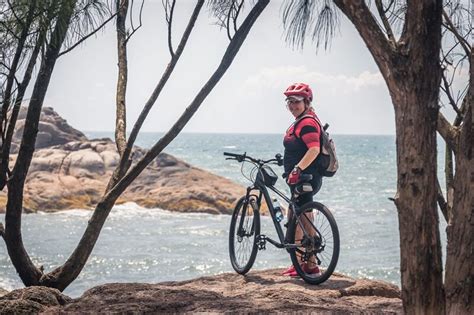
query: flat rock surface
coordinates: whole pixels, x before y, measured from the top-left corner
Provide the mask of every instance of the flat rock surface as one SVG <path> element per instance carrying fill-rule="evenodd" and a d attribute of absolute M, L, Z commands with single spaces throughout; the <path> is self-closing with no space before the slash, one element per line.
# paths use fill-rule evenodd
<path fill-rule="evenodd" d="M 338 274 L 333 276 L 323 284 L 316 286 L 308 285 L 301 280 L 281 276 L 282 268 L 262 271 L 253 271 L 244 276 L 231 273 L 199 278 L 187 281 L 152 284 L 134 283 L 112 283 L 95 287 L 87 291 L 79 298 L 70 300 L 48 289 L 48 296 L 38 311 L 51 314 L 76 313 L 156 313 L 209 312 L 216 313 L 263 313 L 276 312 L 291 313 L 295 312 L 325 314 L 402 314 L 402 304 L 398 287 L 384 282 L 364 279 L 354 279 Z M 14 291 L 0 299 L 0 313 L 2 313 L 2 305 L 13 303 L 24 306 L 28 301 L 19 302 L 10 296 Z M 32 302 L 38 303 L 38 298 Z"/>

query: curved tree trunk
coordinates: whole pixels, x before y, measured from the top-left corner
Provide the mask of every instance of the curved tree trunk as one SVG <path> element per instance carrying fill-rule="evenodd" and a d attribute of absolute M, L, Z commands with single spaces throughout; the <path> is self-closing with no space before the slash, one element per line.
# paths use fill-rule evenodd
<path fill-rule="evenodd" d="M 34 266 L 23 245 L 21 234 L 21 218 L 23 202 L 23 190 L 25 181 L 34 151 L 40 115 L 44 99 L 55 63 L 66 34 L 76 1 L 65 1 L 58 12 L 58 19 L 49 44 L 39 71 L 32 94 L 28 109 L 22 140 L 17 160 L 10 179 L 7 184 L 8 190 L 8 199 L 6 208 L 4 237 L 9 255 L 15 268 L 25 285 L 38 285 L 41 274 L 40 270 Z"/>
<path fill-rule="evenodd" d="M 448 223 L 447 232 L 448 237 L 445 284 L 447 314 L 474 314 L 474 308 L 474 188 L 474 51 L 470 52 L 470 85 L 466 100 L 467 109 L 455 148 L 456 170 L 454 181 L 454 198 L 452 214 Z"/>

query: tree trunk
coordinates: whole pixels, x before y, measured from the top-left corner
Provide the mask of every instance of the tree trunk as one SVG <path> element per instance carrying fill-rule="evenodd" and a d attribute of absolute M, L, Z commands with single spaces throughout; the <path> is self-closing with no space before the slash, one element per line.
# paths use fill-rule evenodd
<path fill-rule="evenodd" d="M 474 54 L 471 50 L 470 61 L 470 86 L 466 99 L 467 110 L 463 122 L 455 151 L 455 157 L 454 198 L 452 213 L 447 229 L 448 242 L 447 249 L 446 272 L 445 282 L 447 314 L 472 314 L 474 310 L 474 192 L 474 96 Z"/>
<path fill-rule="evenodd" d="M 76 1 L 64 1 L 59 11 L 58 20 L 52 34 L 52 38 L 47 50 L 39 71 L 32 94 L 27 113 L 22 140 L 16 163 L 10 179 L 7 184 L 8 190 L 8 199 L 6 208 L 4 237 L 9 255 L 15 268 L 25 285 L 38 285 L 41 274 L 40 270 L 36 268 L 24 248 L 21 235 L 21 219 L 23 200 L 23 190 L 25 181 L 34 151 L 41 110 L 51 76 L 58 54 L 67 32 L 68 27 Z"/>
<path fill-rule="evenodd" d="M 398 212 L 400 239 L 402 297 L 406 314 L 444 314 L 444 298 L 442 286 L 442 268 L 438 213 L 437 209 L 436 144 L 436 130 L 437 100 L 428 105 L 426 101 L 434 98 L 427 93 L 436 94 L 436 89 L 430 91 L 420 89 L 419 82 L 413 81 L 406 84 L 404 88 L 395 93 L 391 92 L 395 110 L 397 134 L 396 138 L 397 146 L 397 196 L 395 200 Z"/>
<path fill-rule="evenodd" d="M 118 11 L 116 28 L 117 38 L 118 66 L 118 76 L 116 94 L 116 119 L 115 138 L 117 147 L 120 157 L 122 157 L 126 146 L 126 91 L 128 74 L 127 57 L 127 47 L 126 43 L 127 37 L 125 22 L 127 15 L 129 5 L 128 0 L 116 0 L 116 6 Z"/>
<path fill-rule="evenodd" d="M 364 1 L 334 0 L 336 4 L 353 23 L 373 56 L 388 86 L 395 110 L 396 126 L 398 191 L 395 201 L 398 210 L 399 220 L 401 263 L 402 296 L 405 314 L 444 314 L 444 296 L 442 280 L 441 252 L 437 209 L 436 144 L 436 125 L 438 113 L 439 86 L 441 79 L 441 69 L 439 65 L 439 55 L 441 44 L 441 23 L 442 1 L 436 0 L 407 1 L 405 21 L 400 40 L 396 43 L 390 43 L 384 35 Z"/>

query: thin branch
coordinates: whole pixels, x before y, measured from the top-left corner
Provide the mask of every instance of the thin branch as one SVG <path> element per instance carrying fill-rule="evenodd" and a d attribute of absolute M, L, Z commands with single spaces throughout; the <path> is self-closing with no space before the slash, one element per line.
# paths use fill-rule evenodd
<path fill-rule="evenodd" d="M 244 0 L 241 0 L 239 4 L 235 13 L 235 15 L 233 19 L 234 31 L 235 32 L 237 32 L 238 28 L 237 25 L 237 21 L 242 9 L 244 2 Z"/>
<path fill-rule="evenodd" d="M 171 57 L 173 58 L 175 54 L 172 43 L 172 24 L 174 12 L 175 2 L 177 1 L 173 0 L 170 6 L 169 4 L 169 0 L 166 0 L 166 4 L 163 4 L 165 7 L 166 20 L 168 25 L 168 46 Z M 169 12 L 168 13 L 168 8 L 169 6 L 170 8 Z"/>
<path fill-rule="evenodd" d="M 449 215 L 452 214 L 453 201 L 454 193 L 454 185 L 453 187 L 454 179 L 453 154 L 453 151 L 450 149 L 448 144 L 446 144 L 445 147 L 445 171 L 446 191 L 447 213 L 449 219 Z"/>
<path fill-rule="evenodd" d="M 377 0 L 375 1 L 378 12 L 388 36 L 389 41 L 395 48 L 396 46 L 396 42 L 392 29 L 388 20 L 385 14 L 386 14 L 387 10 L 384 10 L 383 5 L 381 0 Z M 389 7 L 392 5 L 393 1 L 392 2 Z"/>
<path fill-rule="evenodd" d="M 437 179 L 437 201 L 443 215 L 446 221 L 447 223 L 448 221 L 448 205 L 444 197 L 439 181 L 439 179 Z"/>
<path fill-rule="evenodd" d="M 454 25 L 453 24 L 449 16 L 443 8 L 442 14 L 446 22 L 445 27 L 450 30 L 458 40 L 463 48 L 467 56 L 468 54 L 469 56 L 471 49 L 471 47 L 468 41 L 464 39 L 464 37 L 460 35 L 458 31 Z"/>
<path fill-rule="evenodd" d="M 445 93 L 448 98 L 450 104 L 454 110 L 457 114 L 457 115 L 462 117 L 462 114 L 459 109 L 456 103 L 456 102 L 452 96 L 450 88 L 450 85 L 447 80 L 444 71 L 442 71 L 442 80 L 444 85 L 444 89 L 442 86 L 442 89 Z"/>
<path fill-rule="evenodd" d="M 232 40 L 232 37 L 230 31 L 230 22 L 232 18 L 231 18 L 235 3 L 235 1 L 232 1 L 232 3 L 227 13 L 226 20 L 226 27 L 227 35 L 229 40 Z"/>
<path fill-rule="evenodd" d="M 22 28 L 15 53 L 7 80 L 6 88 L 1 111 L 0 116 L 0 122 L 2 126 L 0 131 L 3 141 L 6 122 L 6 118 L 11 102 L 11 98 L 13 94 L 13 85 L 14 81 L 18 87 L 18 81 L 16 77 L 16 73 L 19 66 L 22 55 L 27 38 L 29 30 L 33 21 L 34 12 L 36 8 L 36 1 L 33 1 L 30 5 L 28 9 L 27 19 L 26 17 L 25 23 L 20 23 L 22 24 Z M 9 4 L 11 6 L 10 1 Z"/>
<path fill-rule="evenodd" d="M 97 28 L 89 34 L 83 37 L 77 42 L 75 44 L 64 51 L 60 53 L 59 52 L 58 58 L 67 53 L 71 51 L 87 39 L 95 34 L 101 29 L 117 15 L 117 13 L 115 13 L 112 15 L 106 20 Z"/>
<path fill-rule="evenodd" d="M 139 18 L 139 26 L 137 27 L 136 28 L 132 26 L 132 31 L 128 37 L 126 38 L 125 42 L 126 44 L 135 33 L 137 31 L 141 28 L 143 24 L 142 23 L 142 16 L 144 4 L 144 0 L 142 0 L 141 7 L 140 5 Z M 132 16 L 132 14 L 129 15 Z"/>

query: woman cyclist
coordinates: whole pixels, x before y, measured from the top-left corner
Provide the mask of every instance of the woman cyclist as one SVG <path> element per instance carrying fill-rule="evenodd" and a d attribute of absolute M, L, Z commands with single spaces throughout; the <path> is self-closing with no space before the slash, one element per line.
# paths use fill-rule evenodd
<path fill-rule="evenodd" d="M 287 108 L 296 119 L 287 130 L 283 141 L 284 147 L 284 169 L 287 176 L 287 183 L 290 187 L 292 194 L 296 184 L 299 183 L 301 174 L 310 174 L 314 177 L 311 182 L 312 192 L 299 195 L 296 205 L 301 206 L 308 202 L 313 201 L 313 195 L 317 193 L 320 189 L 322 184 L 322 177 L 317 170 L 317 159 L 320 152 L 320 138 L 321 132 L 319 120 L 311 104 L 313 97 L 313 93 L 309 85 L 302 83 L 296 83 L 289 86 L 284 93 L 286 97 Z M 320 274 L 318 266 L 313 259 L 305 263 L 300 263 L 306 274 Z M 296 277 L 298 276 L 294 266 L 290 266 L 282 275 Z M 296 233 L 295 239 L 301 239 L 303 234 L 300 227 Z M 306 230 L 311 230 L 311 226 L 306 227 L 307 224 L 303 224 Z"/>

